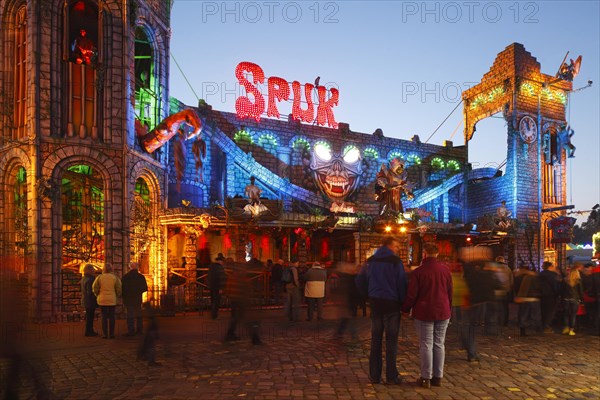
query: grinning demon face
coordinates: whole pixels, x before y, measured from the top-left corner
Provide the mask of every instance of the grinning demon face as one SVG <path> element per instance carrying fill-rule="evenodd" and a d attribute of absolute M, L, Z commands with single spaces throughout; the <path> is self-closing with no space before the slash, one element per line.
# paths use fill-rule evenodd
<path fill-rule="evenodd" d="M 311 156 L 310 168 L 319 187 L 329 198 L 335 202 L 343 201 L 357 188 L 362 172 L 362 161 L 359 150 L 354 146 L 347 146 L 341 154 L 333 154 L 329 145 L 323 142 L 317 142 L 314 147 Z"/>

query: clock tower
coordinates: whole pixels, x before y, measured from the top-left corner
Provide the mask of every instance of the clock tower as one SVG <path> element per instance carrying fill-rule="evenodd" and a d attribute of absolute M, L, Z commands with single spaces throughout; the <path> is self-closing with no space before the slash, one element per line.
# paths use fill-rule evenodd
<path fill-rule="evenodd" d="M 573 153 L 564 150 L 574 147 L 564 140 L 567 124 L 565 112 L 572 85 L 570 81 L 542 73 L 539 62 L 519 43 L 513 43 L 498 54 L 491 68 L 483 77 L 480 83 L 463 93 L 464 108 L 463 112 L 465 141 L 467 145 L 475 133 L 477 122 L 501 111 L 507 124 L 507 138 L 506 169 L 504 174 L 486 181 L 470 182 L 467 188 L 467 222 L 474 222 L 486 217 L 496 216 L 502 200 L 506 201 L 506 208 L 512 219 L 511 228 L 502 233 L 505 237 L 505 252 L 511 260 L 511 266 L 528 265 L 537 269 L 545 258 L 560 265 L 565 257 L 564 244 L 554 243 L 551 230 L 546 227 L 551 219 L 561 216 L 561 212 L 545 212 L 566 205 L 566 161 Z"/>

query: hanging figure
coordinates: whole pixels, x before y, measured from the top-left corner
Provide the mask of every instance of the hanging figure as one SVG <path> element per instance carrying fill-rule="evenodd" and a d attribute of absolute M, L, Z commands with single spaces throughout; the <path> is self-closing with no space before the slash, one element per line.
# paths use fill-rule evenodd
<path fill-rule="evenodd" d="M 409 200 L 414 197 L 410 185 L 407 180 L 406 173 L 404 169 L 404 162 L 399 158 L 395 158 L 390 163 L 389 169 L 385 164 L 382 164 L 380 170 L 377 174 L 375 188 L 375 199 L 380 203 L 379 211 L 379 215 L 396 215 L 404 211 L 401 198 L 404 193 Z"/>
<path fill-rule="evenodd" d="M 559 145 L 559 149 L 564 148 L 567 153 L 567 158 L 574 158 L 574 155 L 576 147 L 571 143 L 571 139 L 575 132 L 569 125 L 565 125 L 558 133 L 557 132 Z"/>
<path fill-rule="evenodd" d="M 262 213 L 269 210 L 268 208 L 262 204 L 260 197 L 262 191 L 259 187 L 255 185 L 255 177 L 251 175 L 250 179 L 250 183 L 245 188 L 245 194 L 248 198 L 248 203 L 244 208 L 244 213 L 253 216 L 258 216 Z"/>

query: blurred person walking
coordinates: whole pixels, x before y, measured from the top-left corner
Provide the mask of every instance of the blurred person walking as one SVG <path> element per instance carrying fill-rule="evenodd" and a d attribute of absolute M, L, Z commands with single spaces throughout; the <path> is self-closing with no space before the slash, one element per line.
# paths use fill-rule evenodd
<path fill-rule="evenodd" d="M 112 265 L 107 263 L 104 267 L 102 274 L 97 277 L 92 285 L 93 291 L 97 298 L 97 302 L 101 309 L 102 319 L 102 323 L 103 339 L 114 339 L 115 329 L 115 310 L 117 302 L 117 298 L 122 296 L 122 284 L 120 279 L 114 274 Z"/>
<path fill-rule="evenodd" d="M 384 331 L 386 339 L 386 384 L 400 384 L 402 380 L 397 370 L 397 352 L 401 307 L 406 295 L 407 281 L 402 261 L 397 255 L 400 244 L 396 237 L 388 236 L 383 240 L 382 244 L 369 259 L 356 278 L 356 283 L 359 290 L 364 296 L 369 298 L 371 306 L 371 345 L 369 359 L 369 379 L 372 384 L 381 383 L 382 365 L 382 342 Z"/>
<path fill-rule="evenodd" d="M 240 263 L 228 263 L 226 266 L 229 271 L 227 282 L 226 291 L 231 303 L 231 317 L 225 341 L 233 341 L 240 340 L 240 336 L 237 335 L 237 326 L 243 323 L 247 323 L 250 329 L 251 338 L 253 345 L 258 345 L 262 344 L 260 337 L 260 325 L 257 312 L 252 309 L 252 283 L 245 264 Z"/>
<path fill-rule="evenodd" d="M 542 265 L 542 270 L 539 274 L 540 290 L 541 294 L 540 299 L 540 303 L 542 324 L 542 328 L 545 333 L 553 333 L 551 325 L 561 293 L 562 280 L 554 264 L 546 260 Z"/>
<path fill-rule="evenodd" d="M 286 316 L 290 321 L 297 322 L 300 318 L 299 314 L 300 300 L 301 296 L 300 291 L 300 286 L 298 270 L 299 261 L 293 261 L 288 266 L 284 266 L 282 270 L 282 282 L 284 283 L 286 292 L 286 301 L 284 307 Z"/>
<path fill-rule="evenodd" d="M 580 306 L 583 302 L 583 286 L 579 270 L 575 264 L 571 269 L 565 280 L 563 288 L 564 310 L 564 327 L 562 333 L 572 336 L 576 334 L 574 330 L 575 329 L 577 313 Z"/>
<path fill-rule="evenodd" d="M 532 328 L 538 333 L 542 333 L 542 327 L 540 303 L 540 299 L 541 293 L 539 281 L 539 276 L 526 265 L 522 264 L 515 274 L 515 297 L 514 301 L 519 305 L 518 316 L 518 322 L 521 336 L 527 336 L 527 328 Z"/>
<path fill-rule="evenodd" d="M 123 276 L 122 281 L 122 291 L 123 303 L 126 308 L 127 320 L 127 330 L 126 336 L 142 335 L 143 331 L 142 298 L 143 294 L 148 291 L 146 279 L 143 275 L 139 273 L 139 264 L 136 262 L 130 262 L 130 271 Z"/>
<path fill-rule="evenodd" d="M 424 257 L 419 267 L 411 273 L 409 281 L 407 295 L 402 307 L 404 312 L 411 312 L 414 320 L 419 342 L 420 362 L 420 377 L 417 381 L 418 385 L 427 388 L 431 386 L 442 386 L 445 357 L 445 337 L 451 315 L 453 291 L 453 284 L 450 270 L 447 265 L 437 260 L 439 250 L 436 244 L 428 242 L 423 245 Z"/>

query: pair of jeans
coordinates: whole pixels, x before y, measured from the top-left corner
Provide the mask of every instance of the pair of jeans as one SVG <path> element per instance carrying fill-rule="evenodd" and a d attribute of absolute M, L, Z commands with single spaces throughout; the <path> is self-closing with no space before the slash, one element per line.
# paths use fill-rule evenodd
<path fill-rule="evenodd" d="M 115 331 L 115 312 L 116 306 L 101 306 L 102 324 L 102 329 L 104 338 L 109 337 L 113 338 Z"/>
<path fill-rule="evenodd" d="M 141 333 L 143 332 L 143 322 L 142 307 L 141 302 L 140 304 L 126 305 L 127 321 L 128 334 Z M 137 329 L 135 328 L 137 324 Z"/>
<path fill-rule="evenodd" d="M 485 310 L 485 303 L 480 303 L 465 307 L 453 307 L 456 319 L 458 323 L 459 335 L 461 342 L 463 348 L 467 351 L 467 355 L 469 359 L 473 358 L 477 356 L 476 343 L 475 339 L 476 335 L 476 331 L 480 323 Z"/>
<path fill-rule="evenodd" d="M 519 328 L 524 329 L 531 327 L 538 331 L 542 332 L 541 310 L 539 301 L 532 301 L 526 302 L 519 303 L 518 318 Z"/>
<path fill-rule="evenodd" d="M 313 298 L 307 297 L 306 299 L 308 304 L 307 313 L 307 319 L 312 320 L 315 306 L 316 304 L 317 312 L 317 316 L 318 320 L 321 320 L 323 316 L 323 302 L 324 298 Z"/>
<path fill-rule="evenodd" d="M 445 341 L 446 331 L 449 323 L 449 319 L 436 321 L 423 321 L 416 319 L 414 321 L 419 342 L 421 371 L 421 378 L 430 379 L 433 377 L 439 378 L 443 378 L 443 373 L 445 357 Z"/>
<path fill-rule="evenodd" d="M 398 372 L 396 363 L 400 322 L 400 311 L 383 314 L 377 313 L 371 313 L 371 347 L 369 359 L 369 373 L 371 382 L 378 382 L 381 380 L 382 365 L 382 344 L 384 330 L 386 339 L 386 381 L 392 382 L 398 379 Z"/>
<path fill-rule="evenodd" d="M 557 303 L 558 299 L 554 296 L 542 296 L 540 299 L 541 316 L 542 324 L 542 328 L 546 329 L 550 327 L 556 311 Z"/>

